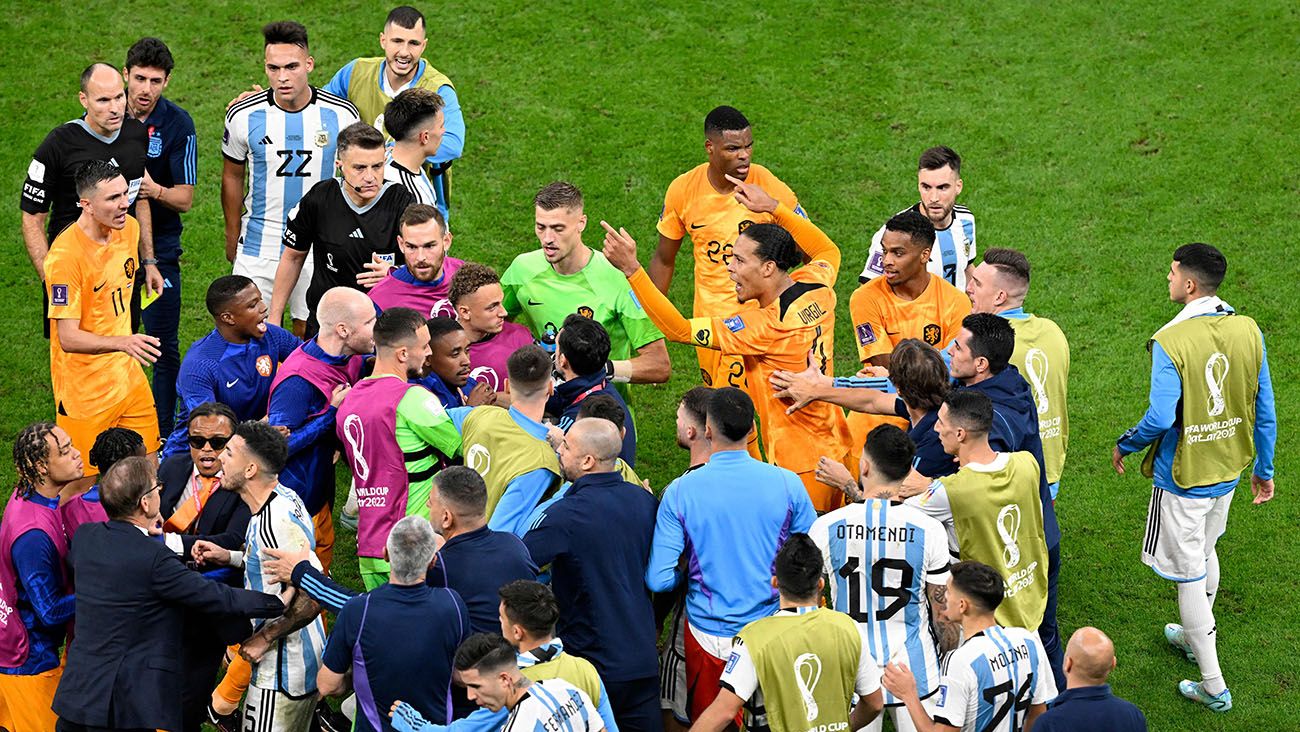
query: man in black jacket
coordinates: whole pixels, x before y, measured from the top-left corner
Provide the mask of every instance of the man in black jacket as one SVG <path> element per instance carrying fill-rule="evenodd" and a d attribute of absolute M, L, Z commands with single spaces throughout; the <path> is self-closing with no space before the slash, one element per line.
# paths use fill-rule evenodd
<path fill-rule="evenodd" d="M 220 453 L 233 434 L 238 420 L 232 408 L 218 402 L 207 402 L 194 407 L 188 415 L 186 431 L 189 449 L 169 456 L 158 469 L 161 485 L 161 516 L 165 517 L 165 543 L 184 559 L 189 559 L 195 540 L 205 539 L 228 549 L 242 549 L 250 517 L 249 507 L 235 492 L 219 490 L 221 474 Z M 199 732 L 226 647 L 244 639 L 249 633 L 248 623 L 241 617 L 188 611 L 180 655 L 184 680 L 182 732 Z M 203 572 L 206 577 L 234 587 L 243 587 L 242 569 L 221 567 Z"/>
<path fill-rule="evenodd" d="M 78 578 L 77 634 L 68 649 L 66 670 L 53 703 L 58 731 L 181 729 L 182 721 L 182 682 L 176 649 L 180 646 L 186 608 L 242 617 L 275 617 L 285 609 L 277 596 L 233 588 L 206 579 L 187 568 L 176 554 L 155 537 L 161 533 L 160 490 L 153 467 L 145 458 L 131 457 L 117 463 L 101 481 L 101 500 L 110 521 L 86 525 L 75 537 L 71 552 L 73 570 Z"/>

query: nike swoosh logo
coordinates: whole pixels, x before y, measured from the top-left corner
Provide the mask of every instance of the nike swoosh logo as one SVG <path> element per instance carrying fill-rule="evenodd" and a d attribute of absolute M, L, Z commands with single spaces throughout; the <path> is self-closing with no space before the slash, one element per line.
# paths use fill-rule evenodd
<path fill-rule="evenodd" d="M 95 287 L 94 286 L 93 291 L 96 292 L 100 291 L 107 283 L 106 281 Z"/>
<path fill-rule="evenodd" d="M 691 230 L 692 229 L 697 229 L 702 228 L 707 225 L 702 224 L 698 225 L 697 225 L 692 224 L 694 225 L 690 225 Z"/>
<path fill-rule="evenodd" d="M 230 388 L 233 387 L 237 382 L 238 384 L 239 378 L 234 380 L 226 383 L 226 388 Z"/>
<path fill-rule="evenodd" d="M 529 306 L 539 306 L 543 304 L 540 302 L 535 301 L 530 298 L 527 301 L 527 302 Z"/>

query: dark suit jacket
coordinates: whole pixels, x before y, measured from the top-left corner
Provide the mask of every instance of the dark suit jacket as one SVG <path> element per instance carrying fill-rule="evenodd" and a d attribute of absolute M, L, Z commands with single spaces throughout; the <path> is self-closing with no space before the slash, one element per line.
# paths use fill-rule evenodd
<path fill-rule="evenodd" d="M 180 729 L 182 680 L 178 651 L 186 607 L 244 617 L 273 617 L 283 613 L 283 603 L 275 596 L 230 587 L 207 579 L 190 570 L 163 543 L 145 535 L 134 525 L 119 521 L 84 524 L 73 538 L 70 558 L 77 580 L 76 634 L 68 649 L 66 667 L 51 708 L 59 717 L 73 723 L 99 727 Z"/>
<path fill-rule="evenodd" d="M 219 490 L 209 498 L 192 531 L 181 536 L 187 556 L 197 538 L 202 538 L 232 550 L 242 550 L 245 539 L 245 535 L 251 516 L 247 505 L 235 492 Z M 159 467 L 158 476 L 163 486 L 161 497 L 161 515 L 166 518 L 171 516 L 192 475 L 193 463 L 188 450 L 168 457 Z"/>

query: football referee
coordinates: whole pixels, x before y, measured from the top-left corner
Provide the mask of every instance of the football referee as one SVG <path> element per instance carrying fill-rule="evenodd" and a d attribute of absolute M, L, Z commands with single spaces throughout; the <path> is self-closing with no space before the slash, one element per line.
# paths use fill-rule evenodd
<path fill-rule="evenodd" d="M 416 200 L 406 187 L 384 181 L 385 143 L 382 133 L 369 125 L 358 121 L 339 132 L 337 147 L 342 179 L 329 178 L 318 182 L 303 197 L 289 214 L 283 239 L 284 249 L 276 272 L 269 321 L 279 324 L 308 256 L 312 256 L 314 267 L 306 298 L 308 307 L 307 338 L 314 336 L 319 329 L 316 311 L 322 295 L 334 286 L 363 290 L 358 278 L 370 274 L 365 265 L 377 259 L 392 265 L 403 263 L 397 243 L 398 227 L 402 213 Z"/>

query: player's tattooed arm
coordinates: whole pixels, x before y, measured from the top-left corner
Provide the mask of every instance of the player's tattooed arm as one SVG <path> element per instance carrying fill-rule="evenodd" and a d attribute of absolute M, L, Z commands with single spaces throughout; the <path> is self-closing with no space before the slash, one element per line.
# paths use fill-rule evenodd
<path fill-rule="evenodd" d="M 321 606 L 303 591 L 295 591 L 287 606 L 284 614 L 263 624 L 256 632 L 240 645 L 240 655 L 251 663 L 258 663 L 274 643 L 287 635 L 308 625 L 321 614 Z"/>
<path fill-rule="evenodd" d="M 928 584 L 927 588 L 934 627 L 939 645 L 940 654 L 946 653 L 953 650 L 960 644 L 961 636 L 961 627 L 960 622 L 949 622 L 944 619 L 947 601 L 946 590 L 946 585 Z"/>

